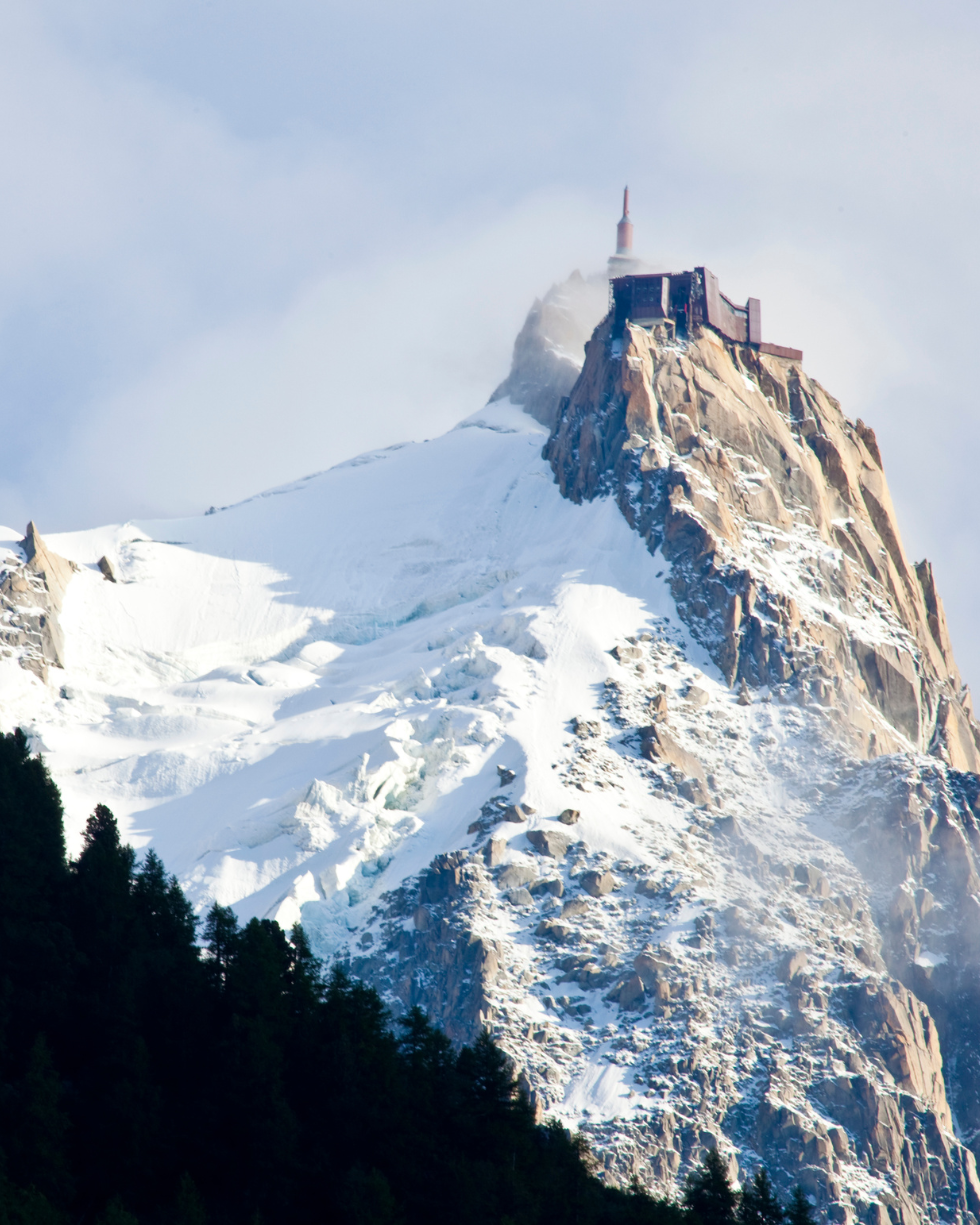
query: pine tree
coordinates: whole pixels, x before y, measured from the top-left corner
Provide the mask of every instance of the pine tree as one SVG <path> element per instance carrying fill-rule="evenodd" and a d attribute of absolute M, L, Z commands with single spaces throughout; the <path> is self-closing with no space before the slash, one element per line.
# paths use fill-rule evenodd
<path fill-rule="evenodd" d="M 231 907 L 222 907 L 216 901 L 206 915 L 203 933 L 212 971 L 218 982 L 224 984 L 228 967 L 239 938 L 238 919 Z"/>
<path fill-rule="evenodd" d="M 23 1189 L 15 1186 L 0 1171 L 0 1225 L 68 1225 L 68 1218 L 51 1204 L 44 1195 L 35 1188 Z"/>
<path fill-rule="evenodd" d="M 159 993 L 155 1002 L 148 990 L 148 936 L 145 940 L 135 894 L 135 851 L 122 842 L 115 817 L 107 807 L 99 804 L 87 822 L 82 852 L 71 866 L 69 909 L 78 957 L 70 1041 L 70 1065 L 64 1070 L 73 1083 L 77 1170 L 80 1197 L 86 1204 L 104 1202 L 117 1194 L 133 1205 L 157 1183 L 160 1158 L 173 1138 L 165 1124 L 166 1089 L 158 1075 L 156 1037 L 171 1028 L 159 1023 Z"/>
<path fill-rule="evenodd" d="M 125 973 L 134 996 L 136 1024 L 152 1052 L 155 1074 L 178 1090 L 190 1091 L 199 1063 L 195 1048 L 204 1041 L 208 1014 L 207 978 L 195 940 L 196 922 L 190 905 L 174 876 L 168 877 L 159 858 L 150 850 L 136 874 L 131 888 L 132 922 Z M 169 1121 L 167 1129 L 170 1133 L 176 1120 Z"/>
<path fill-rule="evenodd" d="M 787 1225 L 817 1225 L 816 1218 L 808 1198 L 800 1185 L 797 1184 L 792 1191 L 788 1207 L 785 1214 Z"/>
<path fill-rule="evenodd" d="M 430 1079 L 444 1073 L 455 1066 L 451 1043 L 444 1033 L 430 1024 L 425 1014 L 419 1007 L 415 1006 L 397 1022 L 404 1032 L 398 1044 L 413 1072 Z"/>
<path fill-rule="evenodd" d="M 251 919 L 239 933 L 227 965 L 224 992 L 225 1025 L 223 1047 L 223 1106 L 236 1121 L 236 1132 L 225 1152 L 225 1177 L 262 1210 L 275 1208 L 288 1215 L 287 1195 L 294 1175 L 300 1134 L 287 1076 L 294 1020 L 290 1005 L 292 950 L 281 928 L 272 920 Z"/>
<path fill-rule="evenodd" d="M 483 1029 L 475 1043 L 461 1051 L 458 1062 L 459 1071 L 468 1083 L 470 1093 L 482 1109 L 496 1113 L 506 1113 L 512 1105 L 517 1093 L 517 1084 L 507 1067 L 506 1054 L 494 1043 L 488 1029 Z"/>
<path fill-rule="evenodd" d="M 46 916 L 63 880 L 66 867 L 62 808 L 59 794 L 40 756 L 31 758 L 25 734 L 18 728 L 13 734 L 0 736 L 0 916 L 27 915 L 34 918 Z"/>
<path fill-rule="evenodd" d="M 376 1168 L 366 1169 L 358 1164 L 347 1175 L 343 1205 L 347 1219 L 360 1225 L 390 1225 L 396 1219 L 397 1203 L 385 1175 Z"/>
<path fill-rule="evenodd" d="M 683 1198 L 684 1203 L 700 1225 L 735 1225 L 738 1197 L 730 1182 L 727 1169 L 717 1149 L 709 1149 L 700 1167 L 688 1177 Z"/>
<path fill-rule="evenodd" d="M 115 817 L 107 807 L 99 804 L 87 820 L 82 853 L 72 865 L 71 899 L 73 928 L 80 953 L 100 981 L 125 958 L 130 945 L 133 918 L 132 891 L 135 857 L 133 848 L 122 843 Z"/>
<path fill-rule="evenodd" d="M 739 1225 L 783 1225 L 785 1214 L 765 1167 L 760 1167 L 751 1182 L 747 1182 L 740 1196 L 738 1216 Z"/>
<path fill-rule="evenodd" d="M 291 951 L 289 977 L 289 993 L 294 1020 L 308 1019 L 323 995 L 323 964 L 314 954 L 304 930 L 299 924 L 292 929 L 290 937 Z"/>
<path fill-rule="evenodd" d="M 167 877 L 162 861 L 151 848 L 147 853 L 132 885 L 135 916 L 141 927 L 141 937 L 146 945 L 155 949 L 184 950 L 194 947 L 196 923 L 191 906 L 174 876 Z"/>
<path fill-rule="evenodd" d="M 13 1057 L 25 1057 L 39 1031 L 48 1028 L 62 1003 L 72 963 L 71 943 L 65 915 L 65 891 L 68 880 L 60 796 L 40 756 L 31 758 L 26 737 L 19 728 L 13 734 L 0 736 L 0 1007 L 0 1055 L 6 1045 Z"/>
<path fill-rule="evenodd" d="M 234 953 L 228 962 L 226 974 L 226 994 L 234 1012 L 244 1017 L 261 1018 L 280 1035 L 288 1025 L 293 956 L 292 950 L 282 929 L 273 920 L 252 918 L 238 934 L 234 944 Z"/>

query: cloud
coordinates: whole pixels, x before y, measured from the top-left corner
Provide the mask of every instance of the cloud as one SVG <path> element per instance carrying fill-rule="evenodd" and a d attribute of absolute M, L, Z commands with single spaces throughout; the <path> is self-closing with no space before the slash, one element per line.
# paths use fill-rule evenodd
<path fill-rule="evenodd" d="M 284 311 L 256 313 L 194 336 L 165 353 L 144 378 L 103 401 L 76 426 L 67 446 L 73 462 L 99 480 L 108 460 L 114 475 L 110 487 L 89 489 L 85 498 L 107 518 L 115 514 L 198 513 L 211 504 L 221 505 L 367 449 L 440 433 L 483 405 L 509 363 L 510 350 L 529 301 L 556 269 L 569 267 L 575 251 L 588 248 L 601 220 L 586 204 L 542 195 L 435 246 L 377 259 L 375 263 L 324 278 L 304 288 Z M 550 239 L 530 242 L 550 224 Z"/>

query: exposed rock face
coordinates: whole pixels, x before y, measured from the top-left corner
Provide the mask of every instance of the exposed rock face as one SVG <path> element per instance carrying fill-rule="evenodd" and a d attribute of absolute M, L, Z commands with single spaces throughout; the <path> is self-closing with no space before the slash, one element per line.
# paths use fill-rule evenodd
<path fill-rule="evenodd" d="M 21 665 L 46 680 L 48 666 L 63 667 L 64 641 L 59 619 L 66 589 L 74 570 L 74 565 L 50 550 L 31 521 L 20 544 L 21 558 L 10 556 L 0 567 L 0 650 L 9 655 L 16 655 Z"/>
<path fill-rule="evenodd" d="M 968 695 L 956 668 L 942 607 L 928 562 L 911 566 L 903 551 L 874 435 L 861 421 L 848 422 L 837 403 L 796 364 L 724 341 L 707 328 L 688 344 L 674 344 L 663 332 L 630 325 L 617 337 L 608 318 L 594 332 L 581 376 L 565 402 L 546 452 L 564 494 L 576 501 L 612 493 L 630 522 L 669 563 L 673 594 L 690 631 L 710 652 L 728 680 L 785 692 L 789 686 L 821 705 L 839 708 L 857 753 L 869 755 L 905 748 L 931 752 L 961 771 L 979 769 L 978 733 Z"/>
<path fill-rule="evenodd" d="M 631 324 L 616 336 L 607 317 L 587 344 L 584 369 L 562 406 L 546 451 L 563 493 L 574 501 L 612 494 L 629 521 L 670 565 L 670 586 L 689 631 L 708 650 L 730 684 L 741 682 L 740 702 L 752 704 L 745 682 L 783 700 L 794 695 L 835 712 L 834 738 L 860 759 L 905 750 L 941 759 L 924 771 L 906 754 L 854 767 L 846 784 L 829 783 L 822 806 L 840 829 L 875 890 L 875 911 L 892 980 L 845 971 L 834 988 L 818 985 L 802 949 L 784 953 L 778 975 L 789 991 L 793 1033 L 821 1032 L 813 1007 L 860 1036 L 860 1050 L 837 1065 L 830 1042 L 824 1076 L 809 1077 L 809 1099 L 840 1126 L 828 1127 L 798 1100 L 801 1084 L 772 1072 L 746 1139 L 776 1166 L 798 1163 L 797 1177 L 820 1204 L 841 1203 L 840 1164 L 859 1158 L 869 1170 L 893 1174 L 893 1192 L 878 1200 L 895 1220 L 912 1221 L 941 1200 L 955 1213 L 980 1214 L 974 1152 L 955 1143 L 947 1082 L 965 1141 L 980 1138 L 980 1057 L 976 1054 L 980 993 L 975 965 L 980 946 L 980 831 L 972 809 L 980 789 L 980 736 L 956 664 L 929 562 L 911 566 L 904 555 L 873 431 L 844 417 L 839 405 L 796 364 L 726 342 L 707 329 L 685 345 Z M 643 953 L 613 995 L 623 1008 L 637 1008 L 652 992 L 662 1008 L 671 997 L 666 965 Z M 700 762 L 656 723 L 641 729 L 643 755 L 703 780 Z M 819 868 L 800 863 L 792 874 L 808 893 L 830 900 L 831 884 Z M 758 939 L 758 916 L 733 906 L 723 915 L 729 934 Z M 676 1168 L 684 1155 L 673 1123 L 664 1131 L 666 1169 Z M 872 970 L 883 967 L 874 940 L 851 951 Z M 624 663 L 640 652 L 625 645 L 616 657 Z M 886 1078 L 869 1076 L 868 1053 Z"/>
<path fill-rule="evenodd" d="M 980 981 L 976 971 L 980 950 L 980 823 L 980 778 L 951 770 L 941 764 L 896 755 L 852 769 L 838 784 L 821 790 L 821 808 L 846 832 L 850 851 L 876 886 L 875 905 L 883 939 L 882 952 L 890 970 L 928 1010 L 944 1056 L 949 1099 L 963 1138 L 977 1151 L 980 1134 L 980 1053 L 977 1030 L 980 1013 Z M 897 1045 L 893 1056 L 899 1073 L 923 1085 L 930 1075 L 903 1054 L 914 1042 L 891 1020 L 885 1022 Z"/>
<path fill-rule="evenodd" d="M 563 494 L 575 501 L 613 495 L 628 521 L 668 563 L 670 588 L 688 630 L 712 656 L 754 728 L 766 725 L 752 694 L 806 708 L 817 756 L 788 765 L 766 755 L 776 738 L 756 731 L 752 767 L 785 779 L 809 772 L 812 789 L 793 802 L 795 817 L 840 850 L 787 863 L 772 843 L 799 838 L 773 808 L 749 836 L 737 797 L 746 774 L 698 718 L 714 715 L 712 730 L 737 739 L 746 733 L 720 726 L 705 689 L 688 683 L 680 710 L 646 677 L 659 647 L 632 638 L 609 651 L 632 681 L 607 680 L 607 705 L 668 793 L 699 811 L 713 849 L 692 855 L 682 876 L 636 878 L 635 894 L 660 906 L 664 922 L 685 897 L 708 894 L 719 869 L 743 884 L 737 904 L 705 906 L 687 950 L 650 942 L 623 963 L 624 931 L 599 959 L 587 926 L 611 912 L 616 879 L 606 863 L 572 862 L 560 917 L 539 920 L 533 934 L 545 957 L 525 977 L 545 974 L 548 956 L 584 991 L 600 989 L 625 1017 L 618 1043 L 638 1083 L 665 1094 L 666 1105 L 643 1123 L 624 1118 L 586 1126 L 610 1176 L 670 1189 L 708 1143 L 723 1142 L 766 1160 L 783 1187 L 798 1181 L 832 1220 L 911 1225 L 929 1215 L 968 1220 L 980 1217 L 975 1153 L 980 1142 L 980 977 L 979 732 L 955 660 L 930 564 L 910 565 L 902 547 L 875 437 L 793 362 L 728 343 L 707 329 L 685 344 L 632 325 L 616 336 L 608 317 L 592 334 L 581 375 L 562 397 L 546 452 Z M 501 389 L 549 422 L 552 402 L 533 381 L 530 353 L 548 352 L 547 319 L 537 303 L 515 349 L 514 372 Z M 534 1037 L 552 1057 L 543 1075 L 491 984 L 486 999 L 495 1028 L 523 1066 L 525 1083 L 546 1108 L 562 1061 L 548 1038 Z M 582 743 L 565 777 L 602 786 L 604 727 L 578 716 L 572 728 Z M 553 397 L 569 387 L 567 368 L 551 382 Z M 567 1019 L 586 994 L 554 1005 Z M 787 947 L 777 928 L 789 921 L 798 942 Z M 627 1016 L 643 1017 L 646 1034 L 625 1025 Z M 627 882 L 638 866 L 614 865 Z M 684 1025 L 709 1045 L 683 1040 Z"/>
<path fill-rule="evenodd" d="M 387 900 L 383 920 L 386 939 L 376 957 L 369 953 L 353 960 L 356 973 L 373 981 L 407 1008 L 419 1005 L 455 1042 L 469 1041 L 490 1018 L 491 1008 L 487 993 L 502 971 L 503 946 L 497 941 L 474 934 L 473 920 L 483 898 L 493 889 L 481 863 L 460 852 L 437 857 L 414 886 L 403 888 Z M 395 950 L 399 957 L 393 968 L 388 954 Z M 512 874 L 507 887 L 518 883 L 521 877 Z M 405 926 L 405 917 L 411 918 L 411 929 Z M 373 940 L 362 945 L 368 949 Z"/>
<path fill-rule="evenodd" d="M 460 1042 L 489 1023 L 511 1054 L 524 1087 L 541 1113 L 554 1108 L 592 1053 L 624 1071 L 652 1109 L 584 1125 L 610 1179 L 670 1190 L 710 1145 L 733 1145 L 743 1163 L 764 1160 L 784 1191 L 798 1181 L 829 1220 L 914 1225 L 937 1209 L 942 1220 L 980 1217 L 980 1182 L 965 1130 L 958 1138 L 946 1086 L 962 1123 L 977 1113 L 977 1066 L 971 1065 L 969 1034 L 975 1031 L 976 987 L 961 954 L 975 955 L 980 907 L 955 913 L 976 880 L 971 830 L 980 781 L 935 761 L 916 771 L 907 757 L 819 764 L 827 746 L 801 745 L 817 783 L 810 806 L 796 806 L 793 818 L 766 813 L 756 842 L 735 817 L 698 813 L 658 871 L 596 855 L 577 842 L 560 861 L 515 852 L 488 833 L 473 851 L 438 856 L 420 877 L 384 899 L 378 953 L 354 959 L 354 966 L 404 1006 L 420 1003 Z M 801 851 L 793 822 L 805 815 L 833 826 L 847 855 L 811 838 L 808 861 L 784 857 Z M 767 749 L 757 741 L 721 751 L 735 776 Z M 527 916 L 522 939 L 500 938 L 497 915 L 507 905 Z M 525 991 L 553 991 L 542 998 L 553 1020 L 527 1024 Z M 693 937 L 678 944 L 662 938 L 692 906 L 697 912 Z M 936 972 L 959 965 L 957 1017 L 950 1017 L 951 988 L 940 988 Z M 672 764 L 656 760 L 647 767 L 658 790 L 669 786 Z M 616 1025 L 593 1026 L 600 999 L 620 1014 Z M 735 905 L 705 902 L 722 880 Z M 734 717 L 745 740 L 745 721 L 768 710 L 760 705 Z M 719 775 L 718 750 L 705 752 Z M 652 659 L 649 646 L 632 667 Z"/>

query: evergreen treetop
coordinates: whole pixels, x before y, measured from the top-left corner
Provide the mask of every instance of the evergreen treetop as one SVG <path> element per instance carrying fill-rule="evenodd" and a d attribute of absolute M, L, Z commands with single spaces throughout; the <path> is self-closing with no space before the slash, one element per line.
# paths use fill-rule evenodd
<path fill-rule="evenodd" d="M 683 1202 L 699 1225 L 735 1225 L 739 1199 L 730 1181 L 727 1167 L 717 1149 L 709 1149 L 700 1167 L 689 1176 L 684 1189 Z"/>
<path fill-rule="evenodd" d="M 815 1214 L 808 1198 L 802 1188 L 797 1183 L 792 1192 L 785 1216 L 787 1225 L 817 1225 Z"/>

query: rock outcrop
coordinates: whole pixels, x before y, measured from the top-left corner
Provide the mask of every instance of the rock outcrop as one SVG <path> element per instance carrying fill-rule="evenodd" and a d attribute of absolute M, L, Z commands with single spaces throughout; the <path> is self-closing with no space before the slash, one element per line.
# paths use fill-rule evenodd
<path fill-rule="evenodd" d="M 742 681 L 839 709 L 855 750 L 865 757 L 903 748 L 931 752 L 959 770 L 980 770 L 980 754 L 970 698 L 957 669 L 930 563 L 910 564 L 903 551 L 874 433 L 863 422 L 846 420 L 838 403 L 795 363 L 726 341 L 707 328 L 688 343 L 676 343 L 662 330 L 629 325 L 617 336 L 608 317 L 589 340 L 583 372 L 563 404 L 546 452 L 564 494 L 575 501 L 613 494 L 630 522 L 670 565 L 671 589 L 690 631 L 709 651 L 731 685 Z"/>
<path fill-rule="evenodd" d="M 490 1019 L 491 1005 L 487 993 L 502 971 L 503 947 L 498 941 L 475 934 L 473 921 L 483 899 L 492 888 L 482 863 L 460 852 L 438 856 L 416 882 L 403 887 L 385 901 L 382 920 L 385 939 L 376 954 L 369 951 L 375 940 L 363 940 L 360 955 L 352 959 L 355 972 L 377 984 L 406 1009 L 417 1005 L 456 1042 L 470 1041 Z M 510 887 L 521 878 L 515 877 L 506 883 Z M 391 962 L 391 953 L 398 955 L 394 967 Z"/>
<path fill-rule="evenodd" d="M 980 946 L 980 779 L 974 774 L 954 771 L 937 762 L 896 755 L 850 768 L 835 784 L 820 789 L 817 810 L 843 830 L 851 854 L 875 885 L 874 904 L 882 938 L 882 954 L 891 973 L 928 1009 L 945 1064 L 948 1095 L 962 1136 L 976 1152 L 980 1146 L 980 1052 L 977 1040 L 977 1019 L 980 1015 L 980 982 L 976 969 Z M 891 1020 L 885 1025 L 894 1036 L 897 1068 L 920 1085 L 929 1077 L 903 1054 L 911 1039 Z"/>
<path fill-rule="evenodd" d="M 20 557 L 9 556 L 0 569 L 0 652 L 17 657 L 22 666 L 46 681 L 48 667 L 62 667 L 64 659 L 64 639 L 59 620 L 66 589 L 75 568 L 73 564 L 50 550 L 31 521 L 19 546 Z"/>

